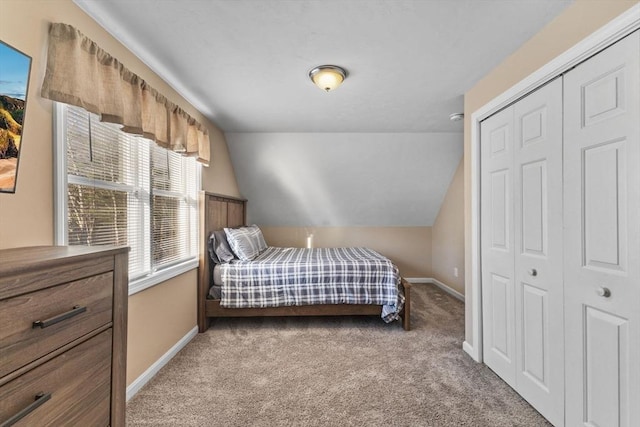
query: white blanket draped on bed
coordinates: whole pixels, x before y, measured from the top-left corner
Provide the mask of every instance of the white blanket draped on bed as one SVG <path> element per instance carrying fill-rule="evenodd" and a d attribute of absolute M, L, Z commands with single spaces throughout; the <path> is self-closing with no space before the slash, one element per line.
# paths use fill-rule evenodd
<path fill-rule="evenodd" d="M 226 264 L 221 264 L 222 291 L 221 306 L 229 308 L 255 308 L 325 304 L 362 304 L 383 305 L 382 317 L 387 323 L 397 319 L 404 303 L 404 296 L 400 289 L 400 277 L 398 269 L 390 260 L 368 248 L 282 248 L 270 247 L 251 261 L 243 261 L 235 260 Z"/>

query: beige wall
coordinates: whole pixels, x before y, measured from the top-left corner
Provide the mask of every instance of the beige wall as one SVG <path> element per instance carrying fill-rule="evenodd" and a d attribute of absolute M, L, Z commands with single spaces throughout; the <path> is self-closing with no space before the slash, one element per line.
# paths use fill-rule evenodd
<path fill-rule="evenodd" d="M 223 134 L 144 64 L 69 0 L 0 0 L 0 15 L 3 19 L 0 28 L 0 39 L 32 57 L 32 63 L 22 147 L 15 194 L 0 194 L 0 216 L 4 225 L 0 228 L 0 248 L 53 244 L 53 173 L 52 102 L 40 97 L 40 93 L 46 58 L 46 44 L 49 22 L 63 22 L 73 25 L 170 99 L 210 129 L 212 158 L 211 167 L 203 170 L 203 187 L 209 191 L 238 196 L 238 190 Z M 130 297 L 128 352 L 128 384 L 144 371 L 196 325 L 196 271 L 192 271 Z"/>
<path fill-rule="evenodd" d="M 197 288 L 193 286 L 197 279 L 197 270 L 192 270 L 173 279 L 131 296 L 129 300 L 128 352 L 127 383 L 129 385 L 191 329 L 197 324 Z"/>
<path fill-rule="evenodd" d="M 297 227 L 261 227 L 268 245 L 279 247 L 302 247 L 306 246 L 307 233 L 313 233 L 313 247 L 368 247 L 375 250 L 393 261 L 398 267 L 403 277 L 424 278 L 431 277 L 431 227 L 315 227 L 311 228 Z"/>
<path fill-rule="evenodd" d="M 465 94 L 464 152 L 465 172 L 464 188 L 465 234 L 465 253 L 466 323 L 466 341 L 474 347 L 471 329 L 472 302 L 470 269 L 471 259 L 471 137 L 471 114 L 535 71 L 638 2 L 638 0 L 577 0 L 562 13 L 486 76 Z"/>
<path fill-rule="evenodd" d="M 210 167 L 202 167 L 202 190 L 214 193 L 237 197 L 241 197 L 236 180 L 227 144 L 223 133 L 216 128 L 215 131 L 210 133 L 211 145 L 211 156 Z"/>
<path fill-rule="evenodd" d="M 461 294 L 465 294 L 464 283 L 465 272 L 464 258 L 464 159 L 462 159 L 451 182 L 432 228 L 432 277 L 450 287 Z M 458 276 L 454 276 L 454 268 L 458 268 Z"/>

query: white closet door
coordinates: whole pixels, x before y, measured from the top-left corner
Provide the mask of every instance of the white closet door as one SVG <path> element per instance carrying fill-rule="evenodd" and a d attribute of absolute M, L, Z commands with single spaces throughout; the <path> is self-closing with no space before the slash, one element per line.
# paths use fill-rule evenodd
<path fill-rule="evenodd" d="M 557 79 L 481 123 L 481 221 L 484 360 L 486 364 L 556 426 L 564 426 L 564 360 L 562 262 L 562 79 Z"/>
<path fill-rule="evenodd" d="M 515 336 L 514 275 L 513 174 L 513 108 L 507 108 L 482 122 L 481 127 L 481 230 L 482 276 L 483 336 L 483 356 L 485 363 L 510 385 L 515 388 L 516 356 Z"/>
<path fill-rule="evenodd" d="M 514 161 L 515 263 L 515 321 L 517 365 L 516 374 L 517 391 L 542 414 L 557 427 L 564 425 L 564 365 L 562 244 L 562 78 L 558 78 L 514 104 Z"/>
<path fill-rule="evenodd" d="M 640 424 L 640 64 L 640 35 L 637 31 L 570 71 L 565 75 L 564 211 L 565 235 L 566 415 L 567 426 L 632 427 Z"/>

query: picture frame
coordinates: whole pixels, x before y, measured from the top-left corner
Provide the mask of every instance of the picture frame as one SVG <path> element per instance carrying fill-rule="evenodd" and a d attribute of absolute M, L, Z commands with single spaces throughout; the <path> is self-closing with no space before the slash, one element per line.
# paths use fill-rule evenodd
<path fill-rule="evenodd" d="M 0 193 L 15 193 L 20 155 L 22 148 L 22 136 L 24 132 L 26 106 L 28 97 L 29 78 L 31 70 L 32 58 L 0 39 Z"/>

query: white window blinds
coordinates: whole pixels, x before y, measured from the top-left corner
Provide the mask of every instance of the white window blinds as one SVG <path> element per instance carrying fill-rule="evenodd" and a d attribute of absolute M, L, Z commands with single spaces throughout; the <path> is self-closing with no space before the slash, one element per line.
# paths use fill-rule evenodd
<path fill-rule="evenodd" d="M 198 168 L 195 159 L 164 149 L 146 139 L 121 131 L 117 125 L 100 122 L 96 116 L 78 107 L 64 106 L 58 124 L 62 126 L 65 151 L 67 181 L 66 198 L 66 243 L 73 245 L 95 245 L 110 244 L 130 246 L 129 273 L 131 279 L 139 278 L 160 269 L 197 257 L 197 204 Z"/>
<path fill-rule="evenodd" d="M 155 265 L 159 266 L 174 263 L 184 259 L 194 252 L 197 242 L 196 225 L 196 188 L 190 188 L 189 184 L 197 181 L 195 167 L 189 167 L 186 163 L 190 159 L 159 147 L 154 144 L 151 148 L 151 180 L 152 196 L 151 200 L 152 212 L 151 232 L 152 236 L 152 258 Z"/>

